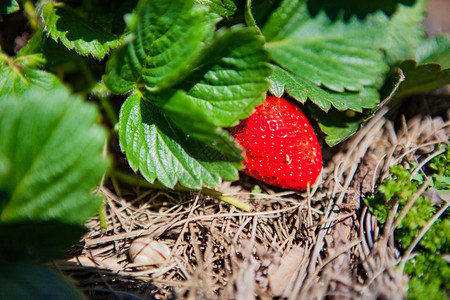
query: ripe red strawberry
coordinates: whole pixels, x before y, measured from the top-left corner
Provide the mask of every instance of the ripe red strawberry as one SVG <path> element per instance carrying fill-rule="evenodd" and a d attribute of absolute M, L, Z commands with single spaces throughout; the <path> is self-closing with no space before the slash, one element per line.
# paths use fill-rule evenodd
<path fill-rule="evenodd" d="M 244 172 L 265 183 L 289 189 L 301 190 L 314 183 L 322 169 L 322 156 L 319 143 L 312 127 L 303 112 L 294 104 L 289 102 L 282 98 L 268 97 L 265 102 L 257 106 L 255 111 L 249 118 L 242 120 L 240 124 L 234 128 L 233 135 L 245 151 Z"/>

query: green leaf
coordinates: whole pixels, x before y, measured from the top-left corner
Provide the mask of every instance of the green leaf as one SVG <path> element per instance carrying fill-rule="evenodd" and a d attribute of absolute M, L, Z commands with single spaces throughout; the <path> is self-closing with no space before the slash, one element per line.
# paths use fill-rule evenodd
<path fill-rule="evenodd" d="M 418 63 L 433 63 L 440 64 L 443 70 L 444 69 L 450 68 L 450 35 L 442 35 L 438 36 L 435 36 L 423 42 L 418 48 L 416 52 L 416 59 Z"/>
<path fill-rule="evenodd" d="M 235 25 L 227 30 L 219 30 L 211 43 L 203 53 L 201 64 L 190 74 L 189 79 L 182 82 L 176 87 L 186 92 L 186 96 L 183 101 L 190 102 L 191 106 L 199 107 L 213 122 L 216 126 L 229 127 L 237 125 L 238 121 L 249 116 L 255 106 L 263 102 L 269 83 L 266 79 L 272 71 L 266 61 L 268 57 L 267 52 L 263 49 L 264 41 L 255 28 L 247 28 Z M 183 105 L 181 102 L 170 106 Z M 191 112 L 185 111 L 186 116 Z M 168 107 L 169 102 L 163 106 Z"/>
<path fill-rule="evenodd" d="M 328 111 L 332 106 L 339 110 L 344 110 L 348 109 L 360 112 L 366 108 L 374 108 L 379 102 L 379 95 L 375 88 L 367 87 L 360 92 L 355 93 L 349 92 L 339 93 L 331 91 L 327 89 L 319 87 L 307 79 L 284 70 L 277 66 L 273 66 L 274 71 L 272 75 L 269 79 L 271 81 L 270 92 L 280 98 L 285 91 L 295 99 L 303 103 L 309 98 L 309 99 L 323 110 Z M 324 115 L 323 118 L 330 118 Z"/>
<path fill-rule="evenodd" d="M 120 93 L 125 93 L 137 86 L 143 85 L 150 91 L 157 91 L 172 86 L 188 76 L 193 67 L 199 52 L 203 47 L 203 41 L 211 36 L 214 32 L 214 26 L 217 20 L 209 15 L 206 7 L 194 5 L 193 0 L 160 1 L 149 0 L 139 2 L 136 15 L 137 20 L 132 29 L 134 40 L 127 45 L 114 53 L 108 61 L 104 81 L 113 92 Z"/>
<path fill-rule="evenodd" d="M 313 18 L 308 15 L 305 1 L 285 0 L 278 9 L 274 11 L 262 29 L 262 31 L 268 42 L 266 45 L 271 52 L 273 60 L 283 68 L 316 84 L 338 92 L 348 91 L 361 91 L 366 86 L 377 86 L 381 81 L 383 73 L 388 69 L 383 60 L 382 54 L 376 44 L 386 29 L 386 17 L 380 13 L 369 17 L 363 21 L 352 19 L 347 23 L 340 20 L 332 23 L 324 14 L 320 14 Z"/>
<path fill-rule="evenodd" d="M 231 159 L 239 161 L 242 159 L 241 153 L 241 149 L 236 146 L 227 131 L 219 129 L 220 125 L 217 121 L 219 119 L 213 119 L 208 116 L 203 108 L 199 106 L 182 90 L 179 90 L 171 96 L 166 97 L 170 99 L 160 106 L 163 114 L 175 124 L 187 135 L 199 140 L 226 155 Z M 150 100 L 152 95 L 148 95 Z"/>
<path fill-rule="evenodd" d="M 46 267 L 35 264 L 24 262 L 20 262 L 0 261 L 2 268 L 0 268 L 0 290 L 2 299 L 28 299 L 45 300 L 50 299 L 61 300 L 66 299 L 81 300 L 86 299 L 82 293 L 77 289 L 72 281 L 65 277 Z"/>
<path fill-rule="evenodd" d="M 100 181 L 108 165 L 108 160 L 102 157 L 102 150 L 106 137 L 105 130 L 94 124 L 98 116 L 98 110 L 92 105 L 83 103 L 79 97 L 71 96 L 67 90 L 61 88 L 48 91 L 33 89 L 20 96 L 9 96 L 0 101 L 0 155 L 10 165 L 14 167 L 0 177 L 0 190 L 4 194 L 0 214 L 0 222 L 37 221 L 57 220 L 70 224 L 84 224 L 85 220 L 97 211 L 101 203 L 100 197 L 92 194 L 92 190 Z"/>
<path fill-rule="evenodd" d="M 375 107 L 369 109 L 365 109 L 361 112 L 356 112 L 353 110 L 339 111 L 336 109 L 332 108 L 327 112 L 325 112 L 315 105 L 308 104 L 307 107 L 312 117 L 316 119 L 321 130 L 326 136 L 326 143 L 330 146 L 334 146 L 347 139 L 358 131 L 362 125 L 374 116 L 378 109 L 382 107 L 392 100 L 403 79 L 403 76 L 392 76 L 384 88 L 383 101 Z M 345 103 L 357 102 L 364 98 L 365 90 L 361 93 L 344 93 L 338 94 Z M 376 90 L 370 88 L 366 88 L 368 94 L 373 93 L 377 93 Z"/>
<path fill-rule="evenodd" d="M 45 25 L 44 29 L 53 40 L 60 41 L 63 45 L 69 49 L 73 49 L 82 55 L 86 56 L 90 55 L 101 60 L 111 49 L 120 46 L 120 41 L 117 36 L 104 30 L 99 26 L 83 19 L 68 7 L 58 3 L 48 2 L 42 9 L 41 15 Z"/>
<path fill-rule="evenodd" d="M 257 1 L 251 1 L 251 7 L 250 7 L 252 15 L 258 27 L 262 27 L 262 26 L 267 20 L 271 12 L 278 7 L 281 1 L 282 0 L 259 0 Z"/>
<path fill-rule="evenodd" d="M 403 72 L 405 79 L 400 85 L 395 95 L 396 98 L 401 98 L 407 96 L 407 95 L 418 94 L 435 90 L 448 84 L 450 84 L 450 69 L 441 69 L 441 66 L 437 64 L 417 64 L 417 62 L 413 60 L 405 60 L 399 65 L 399 69 Z"/>
<path fill-rule="evenodd" d="M 397 12 L 392 17 L 388 24 L 388 31 L 381 41 L 381 46 L 386 52 L 386 58 L 389 64 L 393 64 L 401 60 L 410 59 L 415 58 L 416 50 L 421 43 L 425 40 L 426 34 L 425 28 L 422 24 L 426 14 L 425 7 L 428 0 L 419 0 L 411 7 L 399 5 Z"/>
<path fill-rule="evenodd" d="M 45 71 L 36 69 L 38 67 L 44 64 L 45 62 L 41 55 L 32 55 L 22 56 L 14 58 L 10 58 L 5 55 L 0 54 L 0 96 L 4 97 L 8 95 L 21 94 L 34 87 L 38 87 L 45 90 L 49 90 L 61 84 L 58 78 L 54 75 Z"/>
<path fill-rule="evenodd" d="M 47 68 L 78 59 L 78 54 L 74 51 L 68 49 L 60 43 L 55 42 L 52 38 L 46 36 L 42 28 L 41 28 L 36 31 L 32 37 L 24 47 L 18 52 L 17 57 L 26 56 L 38 54 L 41 54 L 45 62 L 45 67 Z"/>
<path fill-rule="evenodd" d="M 322 132 L 326 133 L 326 143 L 330 146 L 335 146 L 348 138 L 357 132 L 361 126 L 362 123 L 367 119 L 367 115 L 363 113 L 356 113 L 353 111 L 344 111 L 344 112 L 333 109 L 325 113 L 316 106 L 312 105 L 308 105 L 307 107 L 311 116 L 318 121 L 318 124 Z"/>
<path fill-rule="evenodd" d="M 235 13 L 237 9 L 236 4 L 231 0 L 195 0 L 196 3 L 202 4 L 210 8 L 211 12 L 215 13 L 225 18 L 230 17 L 235 14 Z"/>
<path fill-rule="evenodd" d="M 0 154 L 0 176 L 4 176 L 9 172 L 12 167 L 9 162 L 4 156 Z M 0 201 L 0 206 L 1 204 L 1 199 Z"/>
<path fill-rule="evenodd" d="M 166 186 L 171 188 L 178 182 L 184 186 L 191 188 L 198 189 L 204 184 L 213 186 L 219 184 L 222 178 L 226 180 L 234 180 L 238 174 L 236 168 L 241 167 L 240 163 L 230 162 L 223 154 L 194 138 L 187 135 L 181 130 L 156 106 L 143 98 L 138 94 L 131 94 L 121 108 L 120 117 L 119 137 L 121 148 L 126 154 L 129 163 L 133 170 L 138 171 L 151 183 L 156 179 Z"/>
<path fill-rule="evenodd" d="M 79 1 L 82 3 L 71 1 L 63 1 L 73 6 L 79 15 L 84 16 L 82 18 L 98 25 L 106 31 L 119 35 L 123 34 L 125 28 L 124 15 L 131 12 L 136 7 L 138 0 L 90 0 L 88 1 Z M 119 24 L 114 24 L 116 22 Z"/>
<path fill-rule="evenodd" d="M 267 53 L 263 48 L 263 40 L 257 33 L 257 29 L 235 26 L 227 30 L 220 30 L 203 52 L 202 64 L 193 71 L 187 80 L 176 86 L 179 90 L 175 91 L 171 89 L 154 96 L 149 93 L 145 94 L 147 98 L 155 102 L 175 124 L 188 135 L 198 139 L 232 158 L 241 159 L 241 150 L 236 147 L 228 134 L 218 128 L 236 126 L 239 120 L 248 117 L 252 112 L 254 107 L 263 101 L 268 87 L 267 77 L 271 71 L 267 63 Z"/>
<path fill-rule="evenodd" d="M 3 0 L 1 1 L 0 2 L 0 14 L 1 15 L 10 14 L 14 13 L 20 10 L 20 7 L 16 0 Z M 0 21 L 2 20 L 2 17 L 0 16 Z"/>
<path fill-rule="evenodd" d="M 250 0 L 246 0 L 244 11 L 244 14 L 245 24 L 250 27 L 256 27 L 260 34 L 262 34 L 261 33 L 257 24 L 254 16 L 252 10 L 252 1 Z"/>

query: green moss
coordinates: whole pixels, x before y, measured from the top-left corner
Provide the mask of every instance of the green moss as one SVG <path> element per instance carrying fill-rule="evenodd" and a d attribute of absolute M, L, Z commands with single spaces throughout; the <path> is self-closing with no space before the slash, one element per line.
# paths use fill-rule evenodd
<path fill-rule="evenodd" d="M 408 288 L 408 299 L 446 299 L 450 291 L 450 264 L 443 258 L 450 253 L 450 215 L 447 209 L 427 232 L 415 249 L 416 256 L 407 262 L 404 272 L 410 276 L 410 282 Z M 399 203 L 396 217 L 424 182 L 426 177 L 432 178 L 427 189 L 433 188 L 441 192 L 448 192 L 450 188 L 450 153 L 448 145 L 440 145 L 439 149 L 445 149 L 444 153 L 434 158 L 425 169 L 425 176 L 415 176 L 412 180 L 410 170 L 401 165 L 394 166 L 390 169 L 391 177 L 383 181 L 376 193 L 368 197 L 365 201 L 372 213 L 376 215 L 380 224 L 384 225 L 394 204 Z M 430 201 L 426 196 L 420 196 L 395 230 L 394 235 L 400 251 L 405 251 L 425 225 L 443 204 Z"/>

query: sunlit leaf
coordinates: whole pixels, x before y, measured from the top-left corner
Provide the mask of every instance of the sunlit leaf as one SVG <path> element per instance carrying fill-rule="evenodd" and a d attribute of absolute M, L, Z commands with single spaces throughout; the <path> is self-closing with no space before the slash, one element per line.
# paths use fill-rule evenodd
<path fill-rule="evenodd" d="M 375 88 L 367 87 L 363 90 L 359 92 L 350 92 L 338 93 L 316 85 L 309 80 L 293 74 L 274 65 L 274 72 L 270 78 L 271 84 L 271 88 L 270 89 L 273 94 L 279 97 L 285 92 L 297 100 L 304 103 L 308 98 L 323 110 L 326 111 L 333 107 L 339 110 L 346 110 L 348 109 L 360 112 L 365 108 L 374 108 L 379 102 L 379 95 Z"/>
<path fill-rule="evenodd" d="M 2 98 L 8 95 L 16 95 L 21 94 L 30 89 L 36 87 L 48 90 L 61 85 L 60 81 L 58 79 L 54 74 L 38 69 L 41 66 L 46 62 L 41 55 L 35 55 L 35 54 L 13 58 L 10 58 L 5 55 L 0 55 L 0 95 Z M 4 99 L 0 99 L 1 102 Z"/>
<path fill-rule="evenodd" d="M 172 187 L 178 182 L 186 187 L 198 189 L 204 184 L 213 186 L 220 183 L 221 179 L 232 180 L 236 178 L 238 173 L 236 168 L 240 167 L 240 162 L 230 162 L 228 158 L 216 150 L 194 138 L 190 137 L 181 130 L 175 123 L 165 116 L 159 108 L 136 93 L 127 98 L 120 112 L 120 125 L 119 134 L 121 149 L 126 153 L 129 164 L 135 171 L 139 170 L 142 175 L 150 182 L 157 180 L 168 187 Z"/>
<path fill-rule="evenodd" d="M 267 46 L 271 52 L 273 60 L 283 68 L 316 84 L 337 92 L 350 91 L 360 91 L 366 86 L 375 86 L 381 82 L 383 72 L 387 71 L 387 66 L 380 51 L 375 44 L 380 36 L 386 28 L 386 17 L 380 14 L 374 15 L 363 21 L 352 19 L 347 23 L 341 20 L 331 22 L 323 13 L 311 18 L 307 12 L 305 1 L 285 0 L 278 9 L 274 11 L 261 30 L 268 41 Z"/>
<path fill-rule="evenodd" d="M 168 2 L 151 0 L 139 2 L 132 26 L 132 42 L 113 54 L 107 64 L 107 72 L 103 79 L 111 90 L 117 93 L 124 93 L 138 86 L 145 86 L 148 90 L 156 91 L 169 87 L 186 78 L 197 61 L 198 54 L 203 47 L 203 41 L 211 36 L 214 32 L 214 26 L 217 20 L 209 15 L 206 7 L 193 5 L 193 0 L 179 0 Z"/>
<path fill-rule="evenodd" d="M 91 55 L 96 58 L 101 59 L 105 57 L 111 49 L 119 46 L 120 42 L 119 38 L 113 34 L 105 31 L 101 27 L 82 18 L 68 7 L 62 4 L 52 2 L 48 2 L 42 9 L 42 18 L 45 25 L 44 29 L 50 37 L 56 41 L 60 41 L 65 46 L 69 49 L 73 49 L 83 56 Z"/>

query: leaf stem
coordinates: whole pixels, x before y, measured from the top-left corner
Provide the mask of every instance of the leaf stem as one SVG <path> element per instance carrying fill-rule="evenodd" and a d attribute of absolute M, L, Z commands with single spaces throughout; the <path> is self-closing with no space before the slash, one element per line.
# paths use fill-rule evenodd
<path fill-rule="evenodd" d="M 36 32 L 39 27 L 39 20 L 36 15 L 35 7 L 32 1 L 30 0 L 26 0 L 22 2 L 22 3 L 25 15 L 27 18 L 30 26 L 33 32 Z"/>
<path fill-rule="evenodd" d="M 253 27 L 257 30 L 258 34 L 262 35 L 261 31 L 257 25 L 251 10 L 252 0 L 247 0 L 246 2 L 244 15 L 247 26 L 249 26 Z"/>
<path fill-rule="evenodd" d="M 97 84 L 95 88 L 92 90 L 92 94 L 99 99 L 99 101 L 113 127 L 115 127 L 118 123 L 118 119 L 117 114 L 115 110 L 108 99 L 104 94 L 104 92 L 102 88 L 103 84 Z"/>
<path fill-rule="evenodd" d="M 105 215 L 104 207 L 105 205 L 103 200 L 101 207 L 100 205 L 99 210 L 98 212 L 101 226 L 101 227 L 102 230 L 106 230 L 107 228 L 106 216 Z"/>
<path fill-rule="evenodd" d="M 250 212 L 252 208 L 250 205 L 234 197 L 230 196 L 219 196 L 218 199 L 227 203 L 234 206 L 239 209 L 246 212 Z"/>
<path fill-rule="evenodd" d="M 100 84 L 98 84 L 89 67 L 87 66 L 85 61 L 81 58 L 78 59 L 80 69 L 85 76 L 89 84 L 93 87 L 91 93 L 96 97 L 97 97 L 109 120 L 113 127 L 118 123 L 118 119 L 117 114 L 103 91 Z"/>

